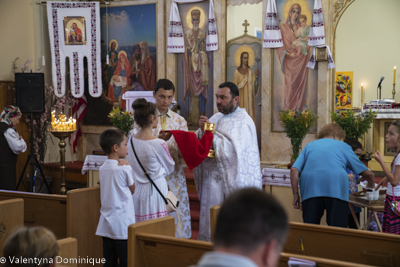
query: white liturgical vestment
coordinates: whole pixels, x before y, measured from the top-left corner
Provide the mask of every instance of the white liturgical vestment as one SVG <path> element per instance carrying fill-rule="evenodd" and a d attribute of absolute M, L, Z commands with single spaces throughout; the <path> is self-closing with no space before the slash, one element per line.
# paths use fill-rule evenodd
<path fill-rule="evenodd" d="M 218 113 L 212 116 L 209 121 L 216 124 L 216 130 L 214 134 L 213 145 L 215 152 L 215 158 L 207 158 L 197 167 L 193 170 L 196 186 L 200 200 L 200 219 L 199 240 L 210 241 L 210 207 L 221 204 L 226 197 L 236 189 L 247 187 L 251 187 L 262 188 L 262 178 L 260 166 L 260 159 L 256 131 L 255 124 L 244 108 L 238 108 L 229 114 Z M 199 128 L 196 133 L 199 139 L 203 136 L 204 132 Z"/>

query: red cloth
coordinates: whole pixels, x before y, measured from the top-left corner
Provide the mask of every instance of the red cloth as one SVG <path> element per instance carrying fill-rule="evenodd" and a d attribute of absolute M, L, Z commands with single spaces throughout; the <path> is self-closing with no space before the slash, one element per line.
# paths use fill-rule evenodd
<path fill-rule="evenodd" d="M 182 155 L 184 159 L 190 170 L 192 170 L 196 167 L 203 162 L 203 161 L 207 156 L 211 147 L 213 139 L 213 134 L 207 130 L 204 135 L 199 142 L 197 138 L 195 133 L 191 132 L 184 131 L 178 130 L 172 130 L 168 132 L 170 132 L 174 137 L 176 141 Z"/>

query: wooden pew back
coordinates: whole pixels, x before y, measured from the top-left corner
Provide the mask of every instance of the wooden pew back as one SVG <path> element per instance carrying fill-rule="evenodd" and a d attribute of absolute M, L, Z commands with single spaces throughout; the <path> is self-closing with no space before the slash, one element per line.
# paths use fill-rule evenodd
<path fill-rule="evenodd" d="M 95 235 L 100 216 L 101 201 L 100 200 L 100 186 L 85 188 L 68 191 L 67 196 L 67 233 L 68 237 L 76 238 L 78 243 L 78 255 L 82 258 L 103 258 L 102 238 Z M 81 263 L 79 266 L 91 266 L 93 265 Z"/>
<path fill-rule="evenodd" d="M 301 255 L 286 253 L 282 252 L 280 255 L 280 259 L 279 262 L 278 267 L 286 267 L 288 266 L 288 262 L 291 257 L 294 258 L 302 259 L 316 262 L 318 267 L 371 267 L 371 265 L 358 264 L 350 262 L 338 261 L 339 260 L 326 259 L 317 257 L 313 257 Z"/>
<path fill-rule="evenodd" d="M 400 246 L 400 236 L 396 235 L 350 229 L 291 222 L 287 240 L 284 247 L 284 251 L 298 254 L 302 254 L 310 256 L 314 256 L 358 263 L 381 266 L 400 266 L 400 254 L 398 253 Z M 303 242 L 304 251 L 301 249 L 300 238 Z"/>
<path fill-rule="evenodd" d="M 400 266 L 400 254 L 396 253 L 400 247 L 400 236 L 373 232 L 309 224 L 290 222 L 288 237 L 283 250 L 284 252 L 342 261 L 379 266 Z M 211 208 L 210 213 L 212 214 L 210 223 L 212 237 L 214 233 L 217 217 L 220 209 L 220 205 Z M 302 250 L 301 245 L 300 238 L 302 239 L 304 250 Z"/>
<path fill-rule="evenodd" d="M 160 266 L 167 267 L 181 267 L 194 266 L 200 259 L 204 253 L 212 251 L 213 247 L 212 242 L 197 241 L 153 234 L 141 233 L 136 235 L 137 241 L 144 259 L 143 267 L 156 267 Z M 314 257 L 309 257 L 295 254 L 281 253 L 278 265 L 280 267 L 287 267 L 289 258 L 292 257 L 308 260 L 316 262 L 318 267 L 370 267 L 370 265 L 357 264 L 353 263 Z"/>
<path fill-rule="evenodd" d="M 23 226 L 24 222 L 24 203 L 23 199 L 11 199 L 7 200 L 0 201 L 0 256 L 4 255 L 3 254 L 3 246 L 8 237 L 13 233 L 15 229 Z"/>
<path fill-rule="evenodd" d="M 141 255 L 143 255 L 144 261 L 143 267 L 161 266 L 166 267 L 185 267 L 194 265 L 197 263 L 204 253 L 212 251 L 213 247 L 211 242 L 198 241 L 173 237 L 160 235 L 148 234 L 143 233 L 135 235 L 140 248 Z"/>
<path fill-rule="evenodd" d="M 56 262 L 63 266 L 77 267 L 78 265 L 77 263 L 69 259 L 78 259 L 78 250 L 77 239 L 75 238 L 69 238 L 71 237 L 63 239 L 57 240 L 60 249 L 58 255 L 58 257 L 56 257 Z"/>
<path fill-rule="evenodd" d="M 47 228 L 53 232 L 58 240 L 67 237 L 67 204 L 66 206 L 67 196 L 45 194 L 14 191 L 0 190 L 0 201 L 20 198 L 24 200 L 24 225 L 28 227 L 37 226 L 42 226 Z"/>
<path fill-rule="evenodd" d="M 133 267 L 140 267 L 145 266 L 145 257 L 141 250 L 141 247 L 136 237 L 139 233 L 148 233 L 161 235 L 165 236 L 174 237 L 175 235 L 175 220 L 173 216 L 167 216 L 162 218 L 141 222 L 133 224 L 128 227 L 128 266 Z"/>

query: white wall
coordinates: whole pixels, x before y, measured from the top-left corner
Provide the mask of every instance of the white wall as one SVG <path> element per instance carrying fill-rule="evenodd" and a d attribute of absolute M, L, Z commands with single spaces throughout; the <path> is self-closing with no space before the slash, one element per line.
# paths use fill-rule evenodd
<path fill-rule="evenodd" d="M 262 28 L 262 2 L 261 2 L 257 4 L 243 4 L 239 6 L 227 6 L 227 39 L 228 41 L 233 38 L 240 36 L 244 33 L 244 27 L 242 25 L 246 19 L 250 25 L 248 27 L 248 34 L 255 36 L 255 28 Z"/>
<path fill-rule="evenodd" d="M 377 98 L 377 86 L 381 77 L 384 75 L 385 79 L 382 84 L 382 98 L 392 98 L 393 80 L 393 68 L 396 64 L 398 69 L 396 79 L 398 84 L 397 88 L 396 101 L 400 102 L 400 33 L 399 29 L 400 21 L 398 14 L 400 11 L 400 1 L 396 0 L 391 0 L 379 1 L 379 3 L 375 0 L 357 0 L 349 6 L 342 16 L 339 22 L 336 33 L 336 71 L 353 71 L 353 84 L 354 88 L 353 95 L 353 106 L 360 107 L 360 93 L 361 83 L 363 83 L 365 92 L 364 102 Z"/>
<path fill-rule="evenodd" d="M 35 4 L 30 0 L 2 0 L 0 3 L 0 23 L 3 27 L 0 27 L 1 45 L 1 49 L 0 80 L 5 81 L 9 81 L 14 80 L 13 63 L 16 58 L 19 57 L 17 61 L 17 67 L 20 69 L 23 64 L 30 58 L 34 59 L 34 17 L 33 19 L 34 14 L 33 10 Z M 34 67 L 34 62 L 32 62 L 30 67 Z"/>

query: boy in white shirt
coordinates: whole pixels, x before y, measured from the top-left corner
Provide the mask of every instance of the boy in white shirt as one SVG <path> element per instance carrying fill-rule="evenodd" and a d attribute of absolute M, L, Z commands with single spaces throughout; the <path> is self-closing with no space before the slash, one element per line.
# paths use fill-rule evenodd
<path fill-rule="evenodd" d="M 100 218 L 96 233 L 97 236 L 102 236 L 103 240 L 103 256 L 106 260 L 105 267 L 110 266 L 127 266 L 127 249 L 128 225 L 135 223 L 135 214 L 132 196 L 135 190 L 135 186 L 133 176 L 132 169 L 130 165 L 119 166 L 118 164 L 120 159 L 125 158 L 128 150 L 127 143 L 127 139 L 123 131 L 110 129 L 104 131 L 100 136 L 100 145 L 109 158 L 104 162 L 99 171 L 101 204 Z"/>

